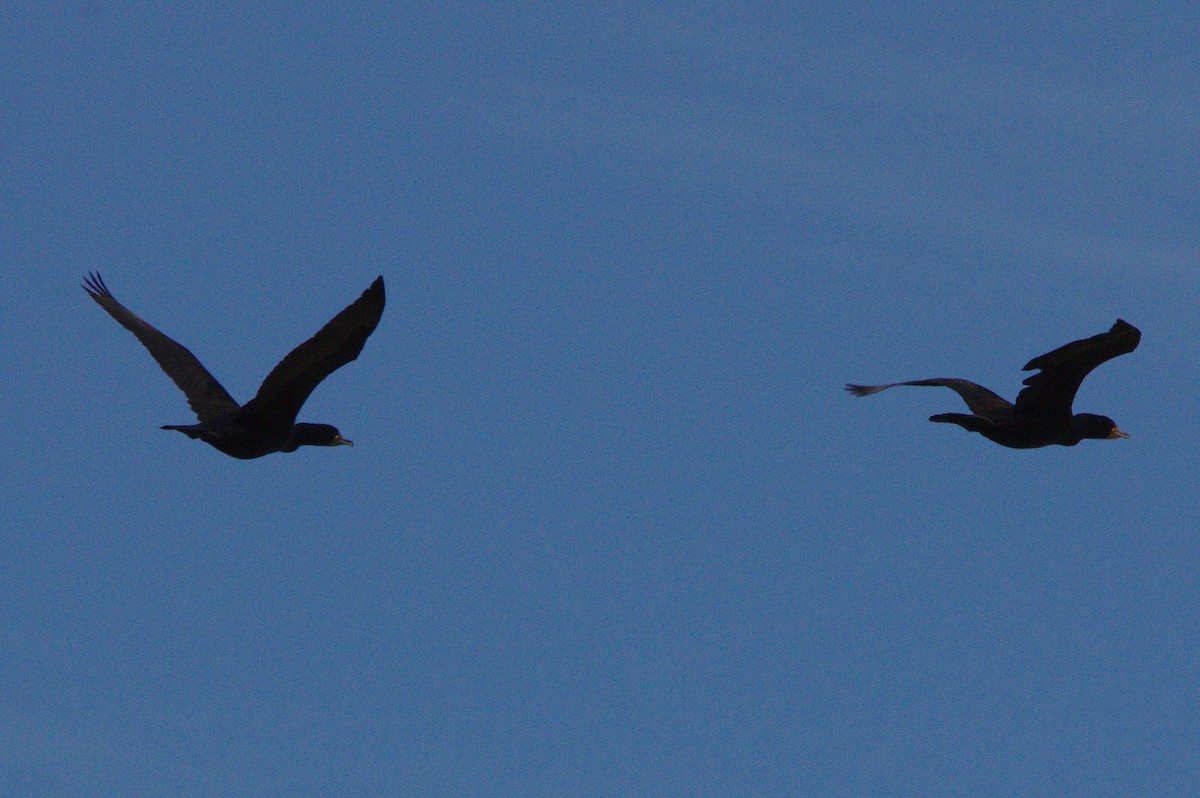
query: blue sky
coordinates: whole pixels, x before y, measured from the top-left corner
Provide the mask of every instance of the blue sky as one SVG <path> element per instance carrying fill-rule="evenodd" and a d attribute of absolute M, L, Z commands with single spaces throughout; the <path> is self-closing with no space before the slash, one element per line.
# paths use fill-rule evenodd
<path fill-rule="evenodd" d="M 1196 407 L 1200 86 L 1196 11 L 1182 4 L 994 5 L 490 5 L 437 3 L 300 11 L 291 4 L 7 6 L 0 13 L 3 269 L 0 390 L 5 398 L 0 599 L 0 788 L 7 794 L 699 795 L 1178 794 L 1200 790 Z M 316 390 L 300 418 L 336 424 L 356 446 L 237 461 L 158 426 L 193 421 L 183 398 L 146 352 L 78 288 L 86 271 L 99 270 L 118 299 L 191 349 L 238 400 L 246 401 L 272 366 L 383 273 L 390 304 L 361 356 Z M 951 391 L 910 388 L 856 401 L 841 384 L 959 375 L 1013 398 L 1030 357 L 1106 329 L 1120 316 L 1144 330 L 1140 349 L 1095 371 L 1075 407 L 1112 416 L 1132 439 L 1017 452 L 925 418 L 961 407 Z"/>

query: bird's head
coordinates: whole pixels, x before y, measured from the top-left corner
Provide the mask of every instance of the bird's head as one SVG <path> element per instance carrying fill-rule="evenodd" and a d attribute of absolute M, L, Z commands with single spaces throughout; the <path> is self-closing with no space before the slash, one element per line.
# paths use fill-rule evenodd
<path fill-rule="evenodd" d="M 1072 427 L 1080 438 L 1105 439 L 1130 438 L 1128 434 L 1119 429 L 1114 421 L 1106 416 L 1085 413 L 1075 415 L 1072 420 Z"/>
<path fill-rule="evenodd" d="M 326 424 L 297 423 L 294 428 L 293 441 L 296 447 L 303 445 L 322 446 L 333 446 L 346 445 L 353 446 L 353 442 L 342 437 L 337 428 Z"/>

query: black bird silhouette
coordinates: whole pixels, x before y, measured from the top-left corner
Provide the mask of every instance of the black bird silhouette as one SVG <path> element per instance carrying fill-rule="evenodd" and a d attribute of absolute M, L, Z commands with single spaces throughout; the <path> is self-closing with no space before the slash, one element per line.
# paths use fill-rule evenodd
<path fill-rule="evenodd" d="M 292 351 L 272 369 L 251 401 L 240 407 L 190 351 L 128 310 L 112 296 L 98 273 L 89 273 L 83 286 L 86 292 L 120 324 L 133 333 L 185 395 L 200 424 L 165 426 L 161 429 L 178 430 L 193 439 L 200 439 L 226 454 L 239 459 L 251 459 L 275 452 L 291 452 L 303 445 L 325 446 L 352 445 L 335 427 L 324 424 L 295 423 L 297 414 L 315 387 L 335 370 L 356 359 L 381 318 L 385 303 L 384 278 L 378 277 L 362 295 L 328 322 L 318 333 Z"/>
<path fill-rule="evenodd" d="M 1036 448 L 1055 444 L 1074 447 L 1083 438 L 1108 439 L 1129 437 L 1108 417 L 1086 413 L 1072 414 L 1073 400 L 1083 380 L 1094 368 L 1115 357 L 1134 351 L 1140 342 L 1141 332 L 1119 318 L 1108 332 L 1070 343 L 1030 361 L 1023 370 L 1040 369 L 1038 373 L 1027 378 L 1014 404 L 978 384 L 957 378 L 936 378 L 872 386 L 849 384 L 845 388 L 856 396 L 866 396 L 900 385 L 948 387 L 958 393 L 966 403 L 972 414 L 945 413 L 931 416 L 930 421 L 956 424 L 968 430 L 976 432 L 1001 445 L 1013 448 Z"/>

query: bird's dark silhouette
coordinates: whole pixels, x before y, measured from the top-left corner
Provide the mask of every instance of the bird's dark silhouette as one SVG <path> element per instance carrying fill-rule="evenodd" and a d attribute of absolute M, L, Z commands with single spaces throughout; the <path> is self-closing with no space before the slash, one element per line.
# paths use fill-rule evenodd
<path fill-rule="evenodd" d="M 1070 343 L 1030 361 L 1023 370 L 1041 370 L 1023 381 L 1026 386 L 1013 404 L 984 387 L 966 380 L 953 378 L 935 378 L 872 386 L 848 384 L 845 389 L 857 396 L 867 396 L 899 385 L 948 387 L 958 393 L 966 403 L 972 414 L 947 413 L 930 416 L 930 421 L 955 424 L 978 433 L 999 444 L 1013 448 L 1036 448 L 1051 445 L 1073 446 L 1085 438 L 1108 439 L 1129 437 L 1108 417 L 1088 413 L 1072 414 L 1073 400 L 1083 380 L 1094 368 L 1115 357 L 1134 351 L 1142 337 L 1138 329 L 1119 319 L 1108 332 Z"/>
<path fill-rule="evenodd" d="M 83 287 L 88 294 L 119 323 L 134 334 L 184 394 L 200 423 L 188 425 L 166 425 L 161 428 L 181 432 L 193 439 L 199 439 L 230 456 L 241 459 L 251 459 L 275 452 L 291 452 L 303 445 L 325 446 L 352 445 L 335 427 L 324 424 L 296 423 L 298 412 L 317 385 L 335 370 L 356 359 L 381 318 L 385 303 L 384 279 L 379 276 L 361 296 L 338 314 L 311 338 L 296 348 L 272 369 L 251 401 L 241 407 L 190 351 L 131 312 L 112 296 L 99 274 L 88 274 Z"/>

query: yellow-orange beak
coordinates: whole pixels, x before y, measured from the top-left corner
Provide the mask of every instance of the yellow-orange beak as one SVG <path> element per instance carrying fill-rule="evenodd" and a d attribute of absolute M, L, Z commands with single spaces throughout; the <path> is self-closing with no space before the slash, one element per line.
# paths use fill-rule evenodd
<path fill-rule="evenodd" d="M 1108 435 L 1108 439 L 1115 439 L 1120 438 L 1129 439 L 1130 435 L 1122 431 L 1118 428 L 1114 427 L 1110 434 Z"/>

